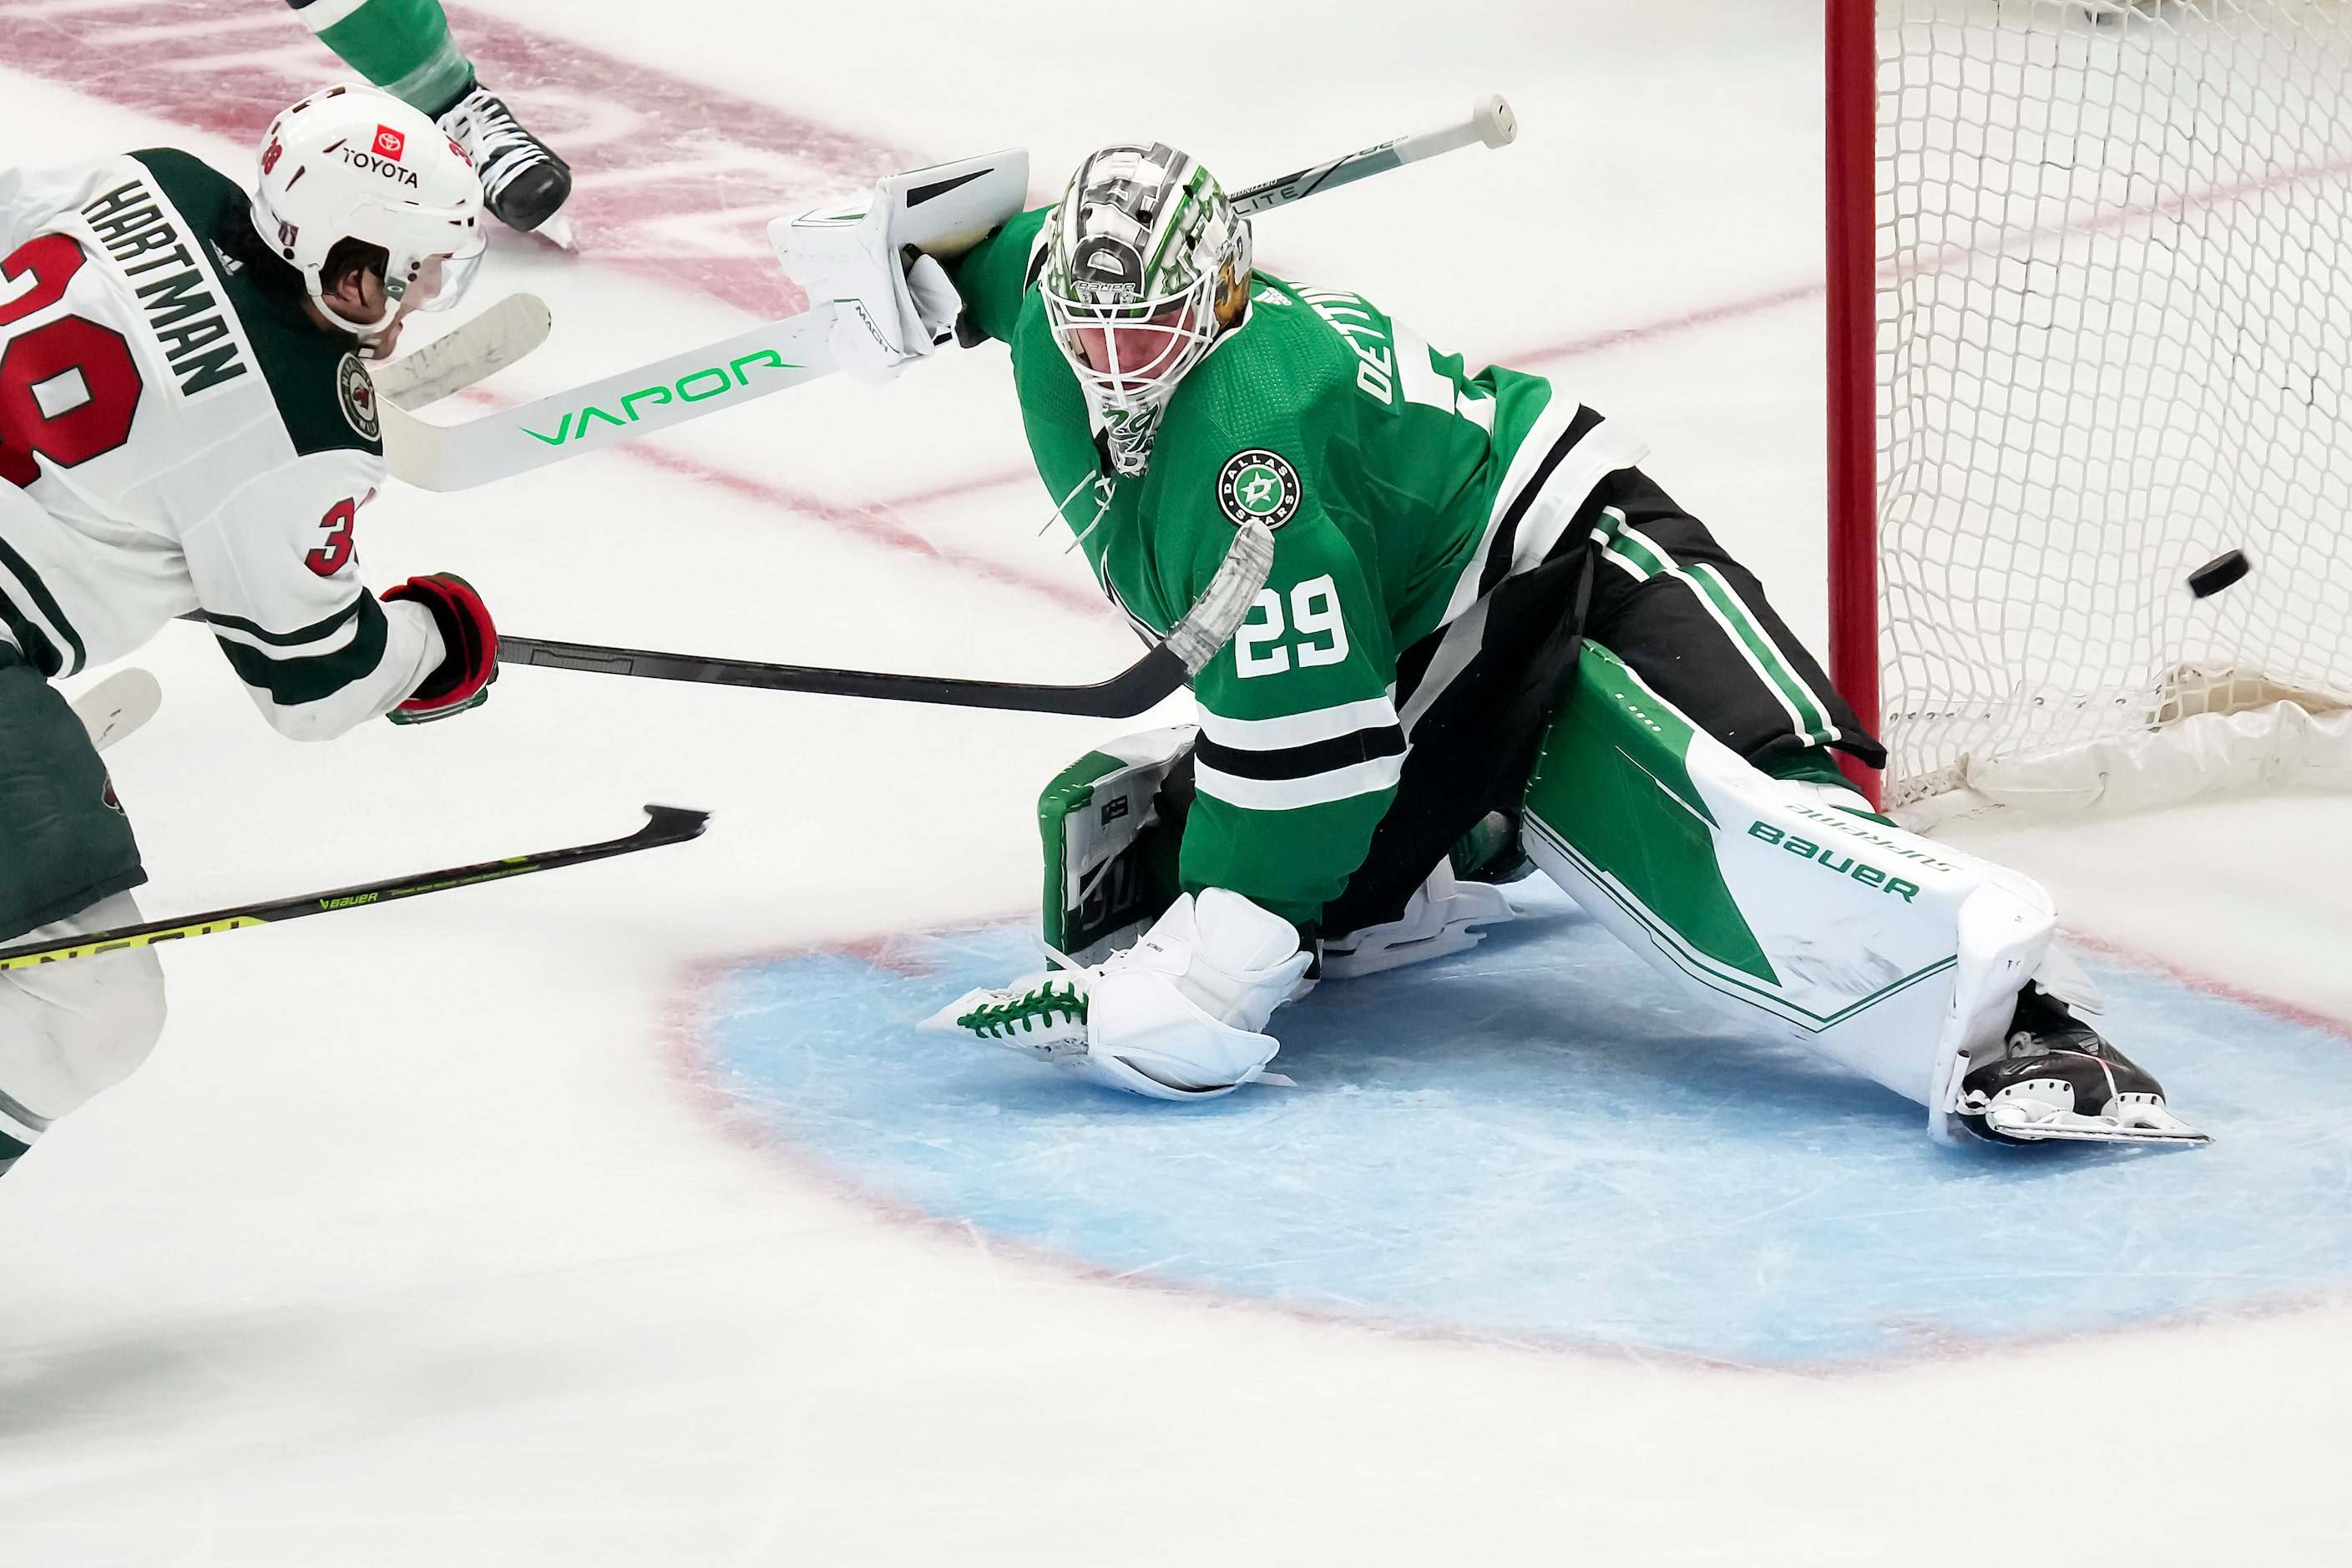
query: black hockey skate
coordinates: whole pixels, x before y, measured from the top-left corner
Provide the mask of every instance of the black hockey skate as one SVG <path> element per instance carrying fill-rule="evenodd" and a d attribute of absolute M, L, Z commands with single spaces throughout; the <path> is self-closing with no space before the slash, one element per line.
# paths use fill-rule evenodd
<path fill-rule="evenodd" d="M 504 100 L 475 85 L 436 121 L 445 132 L 463 146 L 474 163 L 489 211 L 509 226 L 521 232 L 536 231 L 556 215 L 572 192 L 570 166 L 541 141 L 520 125 Z"/>
<path fill-rule="evenodd" d="M 1963 1079 L 1957 1118 L 1969 1131 L 1990 1142 L 2016 1144 L 2054 1140 L 2204 1144 L 2211 1140 L 2168 1112 L 2160 1084 L 2037 984 L 2029 983 L 2019 996 L 2008 1035 L 1995 1053 L 1974 1064 Z"/>

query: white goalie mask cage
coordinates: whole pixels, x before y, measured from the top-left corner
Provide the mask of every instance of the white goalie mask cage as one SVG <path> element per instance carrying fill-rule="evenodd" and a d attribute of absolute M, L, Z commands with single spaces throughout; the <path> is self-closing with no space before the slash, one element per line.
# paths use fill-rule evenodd
<path fill-rule="evenodd" d="M 420 110 L 380 89 L 361 84 L 339 84 L 311 94 L 278 115 L 262 139 L 250 219 L 264 243 L 299 271 L 312 300 L 322 298 L 322 269 L 332 246 L 348 237 L 385 249 L 384 306 L 377 320 L 348 323 L 363 333 L 386 327 L 405 303 L 415 310 L 446 310 L 464 296 L 487 246 L 480 182 L 465 153 Z"/>
<path fill-rule="evenodd" d="M 1222 332 L 1241 321 L 1252 267 L 1250 230 L 1208 171 L 1188 154 L 1158 143 L 1113 145 L 1091 154 L 1075 173 L 1049 226 L 1042 294 L 1055 340 L 1103 422 L 1114 465 L 1124 475 L 1141 473 L 1161 414 L 1181 379 L 1201 363 Z"/>

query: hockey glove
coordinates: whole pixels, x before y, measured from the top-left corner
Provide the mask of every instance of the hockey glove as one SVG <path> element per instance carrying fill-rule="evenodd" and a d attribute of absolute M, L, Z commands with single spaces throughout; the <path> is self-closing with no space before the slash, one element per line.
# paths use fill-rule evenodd
<path fill-rule="evenodd" d="M 1065 969 L 1026 978 L 1002 989 L 970 992 L 922 1023 L 924 1028 L 961 1031 L 1048 1061 L 1099 1084 L 1150 1098 L 1179 1100 L 1215 1098 L 1253 1081 L 1289 1082 L 1266 1069 L 1279 1044 L 1261 1030 L 1274 1009 L 1304 992 L 1309 955 L 1300 950 L 1298 931 L 1289 922 L 1229 889 L 1210 889 L 1181 896 L 1137 944 L 1088 969 Z"/>
<path fill-rule="evenodd" d="M 937 261 L 908 246 L 895 245 L 889 233 L 890 204 L 879 191 L 870 202 L 817 211 L 770 225 L 770 237 L 787 273 L 808 292 L 812 307 L 830 301 L 835 313 L 829 342 L 838 366 L 861 381 L 878 383 L 893 380 L 908 361 L 927 356 L 951 336 L 962 300 Z"/>
<path fill-rule="evenodd" d="M 482 704 L 498 675 L 497 636 L 489 613 L 471 585 L 455 574 L 440 573 L 415 577 L 381 594 L 383 601 L 408 600 L 423 604 L 433 616 L 446 652 L 443 660 L 406 700 L 385 716 L 394 723 L 412 724 L 446 718 Z"/>

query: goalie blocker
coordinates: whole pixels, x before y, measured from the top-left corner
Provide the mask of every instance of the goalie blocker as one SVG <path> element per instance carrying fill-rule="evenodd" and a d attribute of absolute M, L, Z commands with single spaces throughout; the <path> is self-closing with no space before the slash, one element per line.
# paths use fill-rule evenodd
<path fill-rule="evenodd" d="M 2055 913 L 2046 894 L 2026 877 L 1894 826 L 1835 785 L 1771 777 L 1699 730 L 1609 650 L 1587 643 L 1572 686 L 1550 720 L 1516 822 L 1524 856 L 1682 991 L 1734 1009 L 1755 1026 L 1809 1047 L 1927 1108 L 1930 1134 L 1948 1143 L 1965 1131 L 2006 1141 L 2059 1138 L 2202 1142 L 2166 1111 L 2154 1082 L 2071 1018 L 2090 1045 L 2026 1040 L 2019 995 L 2032 977 L 2035 1005 L 2050 1011 L 2053 995 L 2095 1011 L 2095 992 L 2053 942 Z M 1045 862 L 1045 942 L 1084 969 L 1144 939 L 1181 895 L 1177 847 L 1192 796 L 1192 728 L 1147 731 L 1089 752 L 1049 784 L 1038 805 Z M 1459 951 L 1480 940 L 1476 926 L 1513 916 L 1498 889 L 1456 878 L 1483 868 L 1441 861 L 1396 921 L 1348 933 L 1307 933 L 1324 979 L 1344 979 Z M 2043 1069 L 2021 1097 L 2028 1075 L 2010 1065 L 1999 1083 L 1970 1093 L 1971 1063 L 1993 1073 L 2010 1057 L 2090 1063 L 2088 1082 L 2056 1092 L 2068 1070 Z M 1037 1052 L 1076 1067 L 1082 1047 Z M 1058 980 L 1076 1002 L 1082 977 Z"/>

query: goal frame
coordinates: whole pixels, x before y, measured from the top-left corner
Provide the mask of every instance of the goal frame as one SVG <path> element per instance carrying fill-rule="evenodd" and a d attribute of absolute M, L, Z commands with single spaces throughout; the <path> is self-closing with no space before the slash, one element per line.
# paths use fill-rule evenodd
<path fill-rule="evenodd" d="M 1867 732 L 1878 734 L 1882 719 L 1877 545 L 1876 424 L 1877 72 L 1876 0 L 1824 0 L 1824 102 L 1826 268 L 1828 674 Z M 1841 752 L 1839 764 L 1875 808 L 1882 803 L 1881 773 Z"/>

